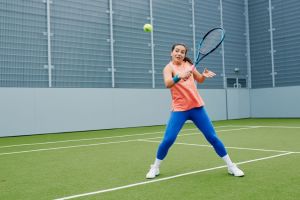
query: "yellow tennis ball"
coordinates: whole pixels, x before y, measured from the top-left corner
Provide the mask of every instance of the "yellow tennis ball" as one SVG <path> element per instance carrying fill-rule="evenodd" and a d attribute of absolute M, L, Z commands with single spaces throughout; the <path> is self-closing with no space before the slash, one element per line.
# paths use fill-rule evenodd
<path fill-rule="evenodd" d="M 145 24 L 143 28 L 145 32 L 152 32 L 153 28 L 151 24 Z"/>

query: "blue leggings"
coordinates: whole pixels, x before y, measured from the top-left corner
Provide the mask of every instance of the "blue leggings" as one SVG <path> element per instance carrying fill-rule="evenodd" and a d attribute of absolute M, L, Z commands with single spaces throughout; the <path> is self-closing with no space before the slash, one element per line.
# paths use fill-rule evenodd
<path fill-rule="evenodd" d="M 180 111 L 172 112 L 166 129 L 164 137 L 162 141 L 159 146 L 157 153 L 157 159 L 163 160 L 166 156 L 170 147 L 172 146 L 176 139 L 179 132 L 187 120 L 191 120 L 204 135 L 207 140 L 213 147 L 217 154 L 221 157 L 225 156 L 227 153 L 225 148 L 223 144 L 216 134 L 212 124 L 203 106 L 198 108 L 196 108 L 186 111 Z"/>

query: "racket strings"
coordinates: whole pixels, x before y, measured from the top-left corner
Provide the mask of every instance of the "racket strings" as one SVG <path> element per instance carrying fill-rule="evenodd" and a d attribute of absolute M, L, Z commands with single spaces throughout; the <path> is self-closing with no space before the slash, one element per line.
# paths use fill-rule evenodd
<path fill-rule="evenodd" d="M 204 55 L 209 53 L 213 50 L 222 42 L 224 35 L 223 31 L 221 30 L 215 30 L 211 32 L 203 39 L 203 40 L 199 48 L 199 52 Z"/>

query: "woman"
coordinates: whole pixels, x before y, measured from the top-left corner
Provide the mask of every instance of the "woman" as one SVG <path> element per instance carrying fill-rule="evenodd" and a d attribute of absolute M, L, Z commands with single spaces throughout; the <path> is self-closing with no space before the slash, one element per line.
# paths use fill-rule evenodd
<path fill-rule="evenodd" d="M 218 156 L 224 160 L 228 167 L 228 173 L 238 177 L 244 176 L 243 171 L 238 168 L 231 160 L 223 144 L 216 134 L 213 126 L 204 108 L 204 103 L 198 92 L 194 80 L 201 84 L 207 78 L 213 78 L 216 74 L 206 69 L 202 74 L 192 67 L 192 61 L 187 56 L 187 47 L 183 44 L 174 44 L 172 47 L 171 56 L 171 60 L 165 67 L 163 71 L 165 86 L 171 90 L 172 102 L 172 112 L 168 123 L 166 129 L 164 137 L 158 148 L 157 155 L 154 163 L 147 174 L 145 178 L 154 178 L 159 175 L 159 168 L 161 163 L 166 156 L 170 147 L 173 145 L 179 132 L 187 120 L 191 120 L 204 135 L 208 142 L 212 145 Z"/>

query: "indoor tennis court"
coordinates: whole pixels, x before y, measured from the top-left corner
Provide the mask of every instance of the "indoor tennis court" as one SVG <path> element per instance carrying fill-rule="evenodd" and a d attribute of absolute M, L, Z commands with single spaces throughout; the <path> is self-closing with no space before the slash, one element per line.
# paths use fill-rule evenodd
<path fill-rule="evenodd" d="M 122 1 L 108 0 L 65 1 L 51 0 L 0 0 L 0 200 L 61 200 L 65 199 L 142 200 L 158 199 L 171 200 L 183 199 L 232 200 L 299 200 L 300 170 L 300 105 L 300 55 L 299 44 L 300 1 L 266 0 L 186 0 L 126 0 Z M 217 138 L 225 147 L 218 145 L 212 140 Z M 240 172 L 232 171 L 230 167 L 237 167 Z"/>

